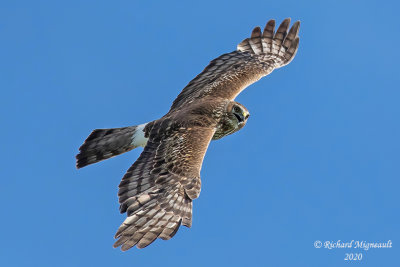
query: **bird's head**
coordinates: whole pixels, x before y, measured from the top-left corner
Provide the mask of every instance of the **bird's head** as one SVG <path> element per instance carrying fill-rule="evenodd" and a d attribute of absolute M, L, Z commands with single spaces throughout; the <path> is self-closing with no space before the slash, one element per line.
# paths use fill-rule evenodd
<path fill-rule="evenodd" d="M 238 131 L 244 127 L 250 115 L 247 109 L 241 104 L 234 101 L 228 102 L 222 115 L 218 120 L 219 120 L 216 131 L 213 137 L 213 140 L 216 140 L 228 135 L 232 134 Z"/>
<path fill-rule="evenodd" d="M 249 111 L 241 104 L 233 101 L 228 105 L 228 114 L 229 118 L 234 125 L 237 126 L 237 130 L 243 128 L 247 121 L 250 115 Z"/>

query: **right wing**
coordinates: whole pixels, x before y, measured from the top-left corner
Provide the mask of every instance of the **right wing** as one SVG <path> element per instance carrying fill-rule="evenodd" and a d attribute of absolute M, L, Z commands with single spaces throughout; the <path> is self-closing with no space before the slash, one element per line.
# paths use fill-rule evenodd
<path fill-rule="evenodd" d="M 298 33 L 300 25 L 299 21 L 295 22 L 288 32 L 288 28 L 290 23 L 290 18 L 284 20 L 278 28 L 276 33 L 274 32 L 275 26 L 275 20 L 270 20 L 266 25 L 263 32 L 257 26 L 253 31 L 250 38 L 246 39 L 239 44 L 236 51 L 221 56 L 211 61 L 209 65 L 186 86 L 174 101 L 171 107 L 170 111 L 181 107 L 194 101 L 194 100 L 208 96 L 220 97 L 225 99 L 234 100 L 237 95 L 248 86 L 256 81 L 272 72 L 275 68 L 279 68 L 288 64 L 294 57 L 298 49 L 299 41 Z"/>

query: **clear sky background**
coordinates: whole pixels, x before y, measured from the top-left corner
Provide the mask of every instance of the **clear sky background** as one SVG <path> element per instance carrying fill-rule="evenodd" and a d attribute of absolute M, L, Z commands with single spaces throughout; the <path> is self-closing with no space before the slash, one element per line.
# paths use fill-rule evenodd
<path fill-rule="evenodd" d="M 400 266 L 399 167 L 400 152 L 399 31 L 398 4 L 394 1 L 199 1 L 195 2 L 159 1 L 2 1 L 0 5 L 0 119 L 1 125 L 0 266 L 239 266 L 340 266 L 345 264 L 371 266 Z M 214 58 L 235 49 L 238 43 L 249 36 L 253 28 L 273 18 L 279 23 L 286 17 L 301 21 L 299 52 L 293 62 L 251 86 L 237 98 L 252 114 L 245 128 L 236 134 L 211 143 L 203 164 L 201 197 L 194 202 L 193 228 L 182 227 L 174 238 L 168 241 L 159 240 L 143 250 L 133 249 L 125 253 L 112 248 L 114 233 L 125 217 L 118 211 L 117 188 L 122 176 L 140 154 L 140 149 L 80 170 L 75 169 L 75 153 L 92 129 L 136 125 L 161 117 L 184 86 Z M 393 249 L 315 249 L 315 240 L 385 242 L 392 239 Z M 363 253 L 362 262 L 345 262 L 345 253 Z"/>

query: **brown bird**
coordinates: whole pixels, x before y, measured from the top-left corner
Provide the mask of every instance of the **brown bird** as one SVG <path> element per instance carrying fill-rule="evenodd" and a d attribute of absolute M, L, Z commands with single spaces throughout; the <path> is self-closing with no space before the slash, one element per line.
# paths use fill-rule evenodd
<path fill-rule="evenodd" d="M 134 164 L 130 167 L 120 183 L 118 193 L 121 213 L 127 213 L 127 217 L 116 233 L 114 247 L 120 246 L 123 251 L 127 250 L 136 245 L 139 248 L 144 248 L 158 238 L 166 240 L 174 236 L 181 224 L 190 228 L 192 221 L 192 201 L 199 196 L 201 187 L 200 172 L 204 156 L 211 140 L 215 140 L 231 134 L 243 128 L 249 118 L 249 112 L 244 106 L 234 101 L 235 97 L 248 86 L 276 69 L 286 65 L 293 59 L 298 49 L 299 41 L 298 35 L 300 22 L 295 22 L 289 31 L 290 18 L 284 20 L 275 33 L 275 21 L 270 19 L 262 32 L 259 26 L 253 30 L 251 37 L 244 40 L 237 46 L 237 50 L 223 55 L 211 61 L 209 65 L 185 87 L 175 100 L 167 114 L 161 118 L 142 125 L 119 128 L 94 130 L 79 149 L 76 167 L 80 168 L 110 158 L 143 145 L 144 150 Z"/>

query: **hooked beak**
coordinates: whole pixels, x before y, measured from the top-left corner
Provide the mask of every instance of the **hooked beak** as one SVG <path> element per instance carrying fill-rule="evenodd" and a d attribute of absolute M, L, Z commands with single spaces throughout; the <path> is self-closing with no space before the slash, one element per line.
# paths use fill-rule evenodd
<path fill-rule="evenodd" d="M 238 114 L 234 113 L 234 114 L 237 119 L 239 123 L 240 124 L 244 123 L 247 118 L 248 118 L 250 114 L 248 112 L 244 111 L 242 112 L 244 113 Z"/>
<path fill-rule="evenodd" d="M 250 114 L 249 112 L 245 111 L 244 110 L 244 114 L 242 115 L 244 115 L 244 119 L 247 120 L 249 118 Z"/>

